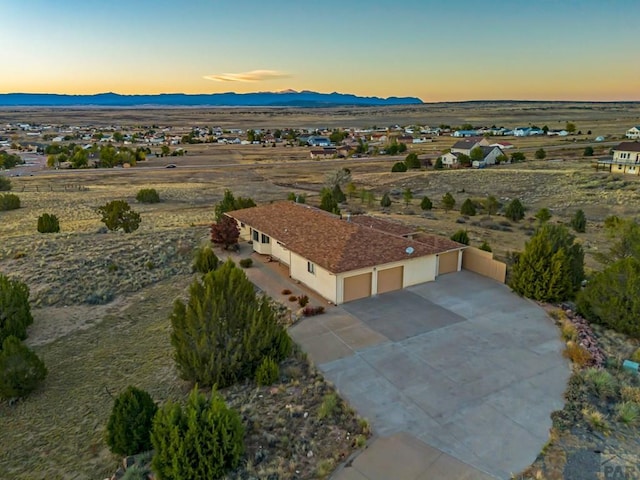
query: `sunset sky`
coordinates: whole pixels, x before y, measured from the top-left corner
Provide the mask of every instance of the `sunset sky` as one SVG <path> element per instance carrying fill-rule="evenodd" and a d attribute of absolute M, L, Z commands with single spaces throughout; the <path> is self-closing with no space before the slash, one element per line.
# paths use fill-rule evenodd
<path fill-rule="evenodd" d="M 21 92 L 82 94 L 112 92 L 124 94 L 145 93 L 198 93 L 276 91 L 287 89 L 350 93 L 365 96 L 416 96 L 427 102 L 488 99 L 569 100 L 640 100 L 640 59 L 637 20 L 640 16 L 640 0 L 495 0 L 491 2 L 468 0 L 406 0 L 399 2 L 368 0 L 326 0 L 314 3 L 295 0 L 190 1 L 146 0 L 0 0 L 0 58 L 0 93 Z"/>

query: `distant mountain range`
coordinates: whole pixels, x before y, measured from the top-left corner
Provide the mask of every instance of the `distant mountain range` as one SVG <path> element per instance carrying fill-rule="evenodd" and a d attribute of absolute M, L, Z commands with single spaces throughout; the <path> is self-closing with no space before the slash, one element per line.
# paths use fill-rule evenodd
<path fill-rule="evenodd" d="M 75 95 L 19 93 L 0 94 L 0 107 L 85 107 L 95 106 L 100 107 L 181 106 L 188 107 L 318 107 L 361 106 L 377 106 L 423 104 L 421 99 L 413 97 L 362 97 L 350 94 L 335 93 L 321 93 L 309 91 L 300 91 L 287 90 L 279 92 L 191 94 L 122 95 L 114 93 L 105 93 L 90 95 Z"/>

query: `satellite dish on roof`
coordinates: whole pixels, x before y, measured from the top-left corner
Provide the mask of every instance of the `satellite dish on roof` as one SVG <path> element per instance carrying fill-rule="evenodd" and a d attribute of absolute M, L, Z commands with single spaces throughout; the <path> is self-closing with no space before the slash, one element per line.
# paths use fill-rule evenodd
<path fill-rule="evenodd" d="M 405 249 L 405 252 L 410 255 L 414 252 L 414 248 L 410 246 Z"/>

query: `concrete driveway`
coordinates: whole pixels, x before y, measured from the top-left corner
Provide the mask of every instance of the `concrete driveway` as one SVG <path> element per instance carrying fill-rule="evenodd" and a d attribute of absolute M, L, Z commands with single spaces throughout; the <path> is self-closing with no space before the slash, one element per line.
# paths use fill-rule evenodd
<path fill-rule="evenodd" d="M 325 375 L 360 414 L 370 420 L 377 438 L 369 449 L 334 475 L 336 479 L 433 478 L 444 479 L 481 478 L 508 478 L 531 464 L 548 438 L 551 412 L 563 407 L 563 394 L 571 370 L 562 355 L 563 344 L 551 319 L 536 305 L 515 295 L 505 286 L 470 272 L 463 271 L 440 277 L 437 281 L 335 307 L 322 316 L 308 318 L 291 328 L 291 334 Z"/>

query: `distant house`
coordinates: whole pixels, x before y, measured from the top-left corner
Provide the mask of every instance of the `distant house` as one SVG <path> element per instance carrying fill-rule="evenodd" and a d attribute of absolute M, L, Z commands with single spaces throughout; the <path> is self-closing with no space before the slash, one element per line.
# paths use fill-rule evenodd
<path fill-rule="evenodd" d="M 493 143 L 492 144 L 488 146 L 496 146 L 502 149 L 502 150 L 514 148 L 514 146 L 512 143 L 505 141 L 502 141 Z"/>
<path fill-rule="evenodd" d="M 476 168 L 482 168 L 491 165 L 495 165 L 497 157 L 503 154 L 502 150 L 499 146 L 493 145 L 489 145 L 487 138 L 474 138 L 476 139 L 463 140 L 456 142 L 452 147 L 450 152 L 441 156 L 442 163 L 445 168 L 458 168 L 460 165 L 460 156 L 465 155 L 471 158 L 471 151 L 479 147 L 483 155 L 481 160 L 476 160 L 472 162 L 472 166 Z"/>
<path fill-rule="evenodd" d="M 522 137 L 527 136 L 540 135 L 544 135 L 544 130 L 534 127 L 516 127 L 513 131 L 513 135 L 516 136 Z"/>
<path fill-rule="evenodd" d="M 597 142 L 603 142 L 605 139 L 605 137 L 603 136 L 597 136 L 594 140 Z"/>
<path fill-rule="evenodd" d="M 640 126 L 635 126 L 626 131 L 626 137 L 630 139 L 640 139 Z"/>
<path fill-rule="evenodd" d="M 311 136 L 307 139 L 307 143 L 309 146 L 320 147 L 327 147 L 331 145 L 331 142 L 329 138 L 320 136 Z"/>
<path fill-rule="evenodd" d="M 324 147 L 326 148 L 314 149 L 310 150 L 310 155 L 312 159 L 323 159 L 334 158 L 337 154 L 337 149 L 332 147 Z"/>
<path fill-rule="evenodd" d="M 338 156 L 345 157 L 352 153 L 355 149 L 348 145 L 344 145 L 340 146 L 335 149 Z"/>
<path fill-rule="evenodd" d="M 597 168 L 606 170 L 615 173 L 622 173 L 636 175 L 640 175 L 640 142 L 635 141 L 633 142 L 623 142 L 613 149 L 613 157 L 602 158 L 597 161 Z"/>
<path fill-rule="evenodd" d="M 409 135 L 403 135 L 396 137 L 397 142 L 400 143 L 408 144 L 412 144 L 414 143 L 414 139 L 413 136 Z"/>
<path fill-rule="evenodd" d="M 465 137 L 473 137 L 479 134 L 476 130 L 457 130 L 451 135 L 454 137 L 460 138 Z"/>

